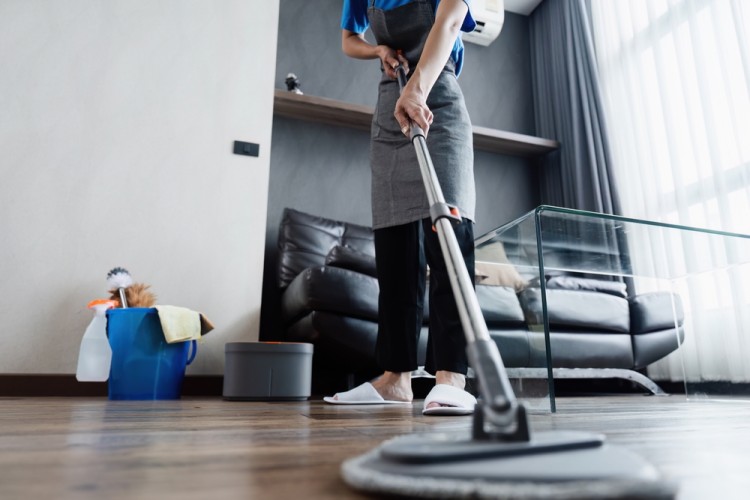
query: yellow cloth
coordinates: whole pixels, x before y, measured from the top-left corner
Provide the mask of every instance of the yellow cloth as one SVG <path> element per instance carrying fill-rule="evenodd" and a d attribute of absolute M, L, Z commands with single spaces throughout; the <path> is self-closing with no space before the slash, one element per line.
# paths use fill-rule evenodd
<path fill-rule="evenodd" d="M 199 313 L 186 308 L 166 305 L 158 305 L 154 306 L 157 310 L 161 325 L 164 333 L 165 339 L 168 344 L 200 339 L 201 335 L 201 317 Z"/>

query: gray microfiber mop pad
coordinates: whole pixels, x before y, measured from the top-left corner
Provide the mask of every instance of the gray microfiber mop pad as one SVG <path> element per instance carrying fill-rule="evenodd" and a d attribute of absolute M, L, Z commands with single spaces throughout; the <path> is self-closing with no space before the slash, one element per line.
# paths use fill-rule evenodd
<path fill-rule="evenodd" d="M 345 461 L 341 470 L 344 481 L 355 489 L 369 493 L 399 495 L 417 498 L 429 498 L 486 499 L 492 498 L 515 499 L 546 499 L 550 498 L 567 500 L 580 499 L 670 499 L 675 496 L 676 488 L 672 484 L 655 480 L 648 481 L 627 479 L 618 479 L 554 482 L 504 481 L 492 481 L 477 479 L 446 478 L 414 475 L 407 474 L 410 464 L 388 464 L 381 459 L 379 449 L 375 449 L 365 454 Z M 403 470 L 403 474 L 396 471 Z"/>

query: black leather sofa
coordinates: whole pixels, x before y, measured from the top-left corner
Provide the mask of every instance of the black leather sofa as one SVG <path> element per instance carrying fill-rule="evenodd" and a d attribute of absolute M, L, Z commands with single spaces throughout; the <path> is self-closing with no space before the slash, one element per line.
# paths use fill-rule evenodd
<path fill-rule="evenodd" d="M 278 284 L 281 295 L 281 318 L 285 341 L 311 342 L 315 345 L 314 364 L 316 373 L 353 374 L 364 380 L 379 373 L 374 358 L 377 329 L 378 284 L 375 277 L 374 248 L 371 228 L 324 218 L 287 208 L 283 214 L 278 237 Z M 678 347 L 673 314 L 673 297 L 681 336 L 683 316 L 679 298 L 667 293 L 652 293 L 627 297 L 624 284 L 572 276 L 555 276 L 546 280 L 552 362 L 556 377 L 622 377 L 641 384 L 653 392 L 660 392 L 659 387 L 637 371 L 666 356 Z M 499 347 L 504 362 L 512 375 L 546 376 L 546 354 L 542 320 L 541 292 L 532 279 L 515 276 L 509 279 L 507 275 L 498 277 L 479 276 L 476 291 L 490 334 Z M 427 315 L 420 339 L 420 365 L 424 361 L 428 324 Z M 478 276 L 483 266 L 477 262 Z"/>

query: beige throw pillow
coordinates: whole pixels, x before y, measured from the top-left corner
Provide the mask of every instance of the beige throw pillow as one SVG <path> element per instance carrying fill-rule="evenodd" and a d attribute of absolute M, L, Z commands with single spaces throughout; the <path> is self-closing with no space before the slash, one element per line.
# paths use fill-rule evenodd
<path fill-rule="evenodd" d="M 479 284 L 493 286 L 504 286 L 513 288 L 517 292 L 522 290 L 527 286 L 527 281 L 521 276 L 513 265 L 509 263 L 498 263 L 482 261 L 476 261 L 475 265 L 476 283 Z"/>

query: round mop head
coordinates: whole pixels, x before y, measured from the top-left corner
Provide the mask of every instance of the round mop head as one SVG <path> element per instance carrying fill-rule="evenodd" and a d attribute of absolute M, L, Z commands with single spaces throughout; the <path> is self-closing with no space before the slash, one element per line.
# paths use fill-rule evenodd
<path fill-rule="evenodd" d="M 345 461 L 342 466 L 342 475 L 345 482 L 354 488 L 370 493 L 425 498 L 582 499 L 647 498 L 665 499 L 674 497 L 676 491 L 673 485 L 660 481 L 656 469 L 638 456 L 624 449 L 604 444 L 577 449 L 553 445 L 549 442 L 563 443 L 567 439 L 579 439 L 583 433 L 564 432 L 537 433 L 529 444 L 508 443 L 511 452 L 492 457 L 481 450 L 487 443 L 474 441 L 465 437 L 440 435 L 415 435 L 396 438 L 365 454 Z M 481 451 L 476 458 L 466 457 L 453 460 L 418 461 L 400 460 L 389 451 L 395 447 L 438 448 L 451 441 L 460 441 L 463 447 L 478 447 Z M 489 443 L 497 448 L 498 443 Z"/>

